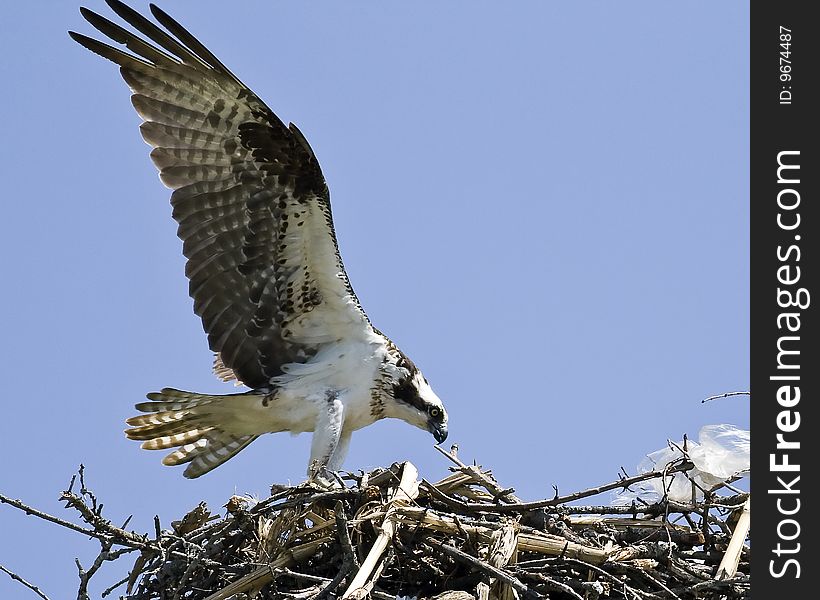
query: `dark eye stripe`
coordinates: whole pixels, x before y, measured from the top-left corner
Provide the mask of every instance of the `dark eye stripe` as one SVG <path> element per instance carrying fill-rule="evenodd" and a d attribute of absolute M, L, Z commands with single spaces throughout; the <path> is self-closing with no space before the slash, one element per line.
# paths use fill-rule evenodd
<path fill-rule="evenodd" d="M 419 395 L 417 388 L 412 383 L 408 378 L 400 380 L 399 384 L 394 386 L 393 391 L 393 395 L 396 400 L 412 406 L 421 411 L 426 411 L 427 407 Z"/>

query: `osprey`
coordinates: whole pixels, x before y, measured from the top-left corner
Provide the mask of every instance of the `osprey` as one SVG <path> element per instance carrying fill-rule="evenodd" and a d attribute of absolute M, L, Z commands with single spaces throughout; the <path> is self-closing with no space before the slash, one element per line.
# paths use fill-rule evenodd
<path fill-rule="evenodd" d="M 286 125 L 186 29 L 153 4 L 149 10 L 163 29 L 118 0 L 106 0 L 112 10 L 146 38 L 141 37 L 83 7 L 81 15 L 102 34 L 125 46 L 129 53 L 73 31 L 68 34 L 84 47 L 120 66 L 120 73 L 132 91 L 132 103 L 143 122 L 140 129 L 163 183 L 173 190 L 171 202 L 185 256 L 190 295 L 214 353 L 214 373 L 224 381 L 236 380 L 252 390 L 239 394 L 207 395 L 167 388 L 147 395 L 149 401 L 135 405 L 144 414 L 128 419 L 127 436 L 148 449 L 175 449 L 162 460 L 167 466 L 189 463 L 183 474 L 190 479 L 201 476 L 228 460 L 265 432 L 313 432 L 308 475 L 313 476 L 340 468 L 353 432 L 383 418 L 398 418 L 432 433 L 439 444 L 447 438 L 447 414 L 442 403 L 414 363 L 370 323 L 349 282 L 339 251 L 332 219 L 329 192 L 313 150 L 294 124 Z"/>

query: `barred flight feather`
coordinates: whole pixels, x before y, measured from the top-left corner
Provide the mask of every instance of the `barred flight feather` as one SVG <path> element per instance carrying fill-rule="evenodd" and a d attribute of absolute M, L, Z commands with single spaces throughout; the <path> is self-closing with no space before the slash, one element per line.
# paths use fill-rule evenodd
<path fill-rule="evenodd" d="M 240 414 L 247 409 L 248 404 L 261 400 L 262 395 L 250 393 L 235 394 L 227 396 L 215 396 L 188 392 L 172 388 L 165 388 L 161 391 L 148 394 L 149 402 L 137 403 L 136 408 L 146 414 L 129 418 L 126 422 L 131 427 L 124 432 L 131 439 L 143 441 L 142 448 L 151 450 L 181 447 L 176 451 L 168 455 L 164 461 L 167 465 L 193 461 L 201 454 L 201 460 L 190 467 L 184 473 L 186 477 L 201 475 L 227 460 L 256 437 L 237 435 L 224 431 L 224 425 L 229 424 L 232 412 Z"/>
<path fill-rule="evenodd" d="M 213 426 L 200 429 L 193 429 L 179 433 L 165 435 L 145 441 L 141 446 L 144 449 L 152 450 L 173 448 L 185 445 L 191 442 L 196 441 L 203 437 L 209 432 L 214 430 Z"/>

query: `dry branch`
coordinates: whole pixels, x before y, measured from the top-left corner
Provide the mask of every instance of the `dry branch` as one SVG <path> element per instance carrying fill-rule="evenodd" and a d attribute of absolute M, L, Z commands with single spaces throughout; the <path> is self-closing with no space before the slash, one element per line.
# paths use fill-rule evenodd
<path fill-rule="evenodd" d="M 735 576 L 744 546 L 744 543 L 750 527 L 750 499 L 747 499 L 741 511 L 741 513 L 736 525 L 725 555 L 718 568 L 716 578 L 721 580 L 733 578 Z"/>
<path fill-rule="evenodd" d="M 418 473 L 415 466 L 408 462 L 403 465 L 401 479 L 390 498 L 378 536 L 366 558 L 341 600 L 346 600 L 358 592 L 363 587 L 375 568 L 378 561 L 390 542 L 396 530 L 397 522 L 395 515 L 398 508 L 415 500 L 418 496 Z"/>
<path fill-rule="evenodd" d="M 0 571 L 5 573 L 14 580 L 17 581 L 30 590 L 36 594 L 44 600 L 50 600 L 45 594 L 40 588 L 24 579 L 16 573 L 10 570 L 1 564 L 0 565 Z"/>

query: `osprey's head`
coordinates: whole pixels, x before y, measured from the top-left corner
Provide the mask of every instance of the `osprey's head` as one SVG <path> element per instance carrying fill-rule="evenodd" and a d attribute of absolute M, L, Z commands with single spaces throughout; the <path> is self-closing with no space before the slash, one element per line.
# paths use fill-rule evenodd
<path fill-rule="evenodd" d="M 385 405 L 385 416 L 399 418 L 419 428 L 429 431 L 434 437 L 438 443 L 444 442 L 448 434 L 448 417 L 442 402 L 432 389 L 420 370 L 405 356 L 400 353 L 397 360 L 389 370 L 389 379 L 385 391 L 389 397 Z"/>

